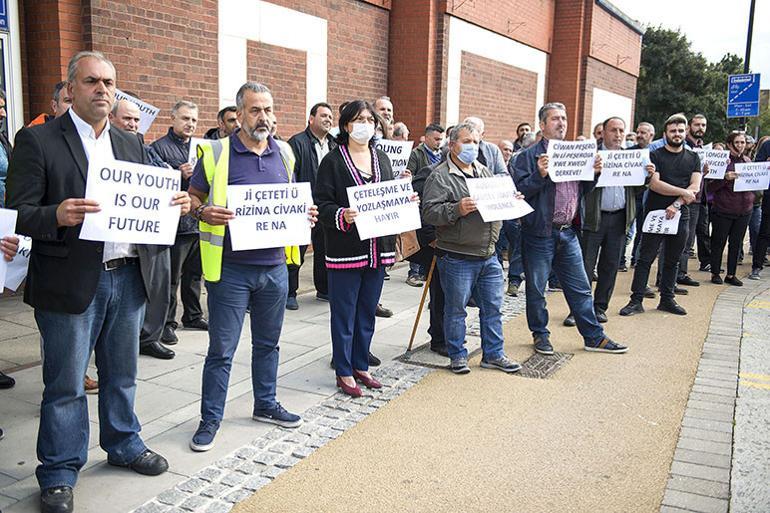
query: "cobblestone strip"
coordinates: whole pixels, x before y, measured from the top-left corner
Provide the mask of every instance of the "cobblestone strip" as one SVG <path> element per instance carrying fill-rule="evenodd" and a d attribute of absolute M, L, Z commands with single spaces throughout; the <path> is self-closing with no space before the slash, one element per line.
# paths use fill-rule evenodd
<path fill-rule="evenodd" d="M 503 303 L 501 309 L 503 323 L 504 323 L 520 315 L 525 309 L 526 302 L 525 297 L 524 287 L 521 287 L 517 297 L 513 297 L 506 294 L 503 295 Z M 476 317 L 470 324 L 467 330 L 468 335 L 480 337 L 480 320 L 477 315 Z"/>
<path fill-rule="evenodd" d="M 764 282 L 749 282 L 744 288 L 730 287 L 720 294 L 713 308 L 709 330 L 704 345 L 700 361 L 683 418 L 679 438 L 660 510 L 661 513 L 671 513 L 685 511 L 715 513 L 727 513 L 730 499 L 730 475 L 733 440 L 733 423 L 737 392 L 740 349 L 743 332 L 744 305 L 760 290 L 768 285 Z"/>
<path fill-rule="evenodd" d="M 369 415 L 419 382 L 431 369 L 391 361 L 372 374 L 384 385 L 380 390 L 364 389 L 364 397 L 352 398 L 339 392 L 303 413 L 303 424 L 297 429 L 276 428 L 197 473 L 134 510 L 133 513 L 227 513 L 237 503 L 245 499 L 319 448 L 340 436 Z"/>

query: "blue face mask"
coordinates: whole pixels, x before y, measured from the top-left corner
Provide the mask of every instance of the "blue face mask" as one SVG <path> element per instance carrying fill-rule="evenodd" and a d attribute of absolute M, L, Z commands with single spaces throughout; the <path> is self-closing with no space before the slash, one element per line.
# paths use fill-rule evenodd
<path fill-rule="evenodd" d="M 470 165 L 477 158 L 478 154 L 478 145 L 471 143 L 461 144 L 461 150 L 457 157 L 464 163 Z"/>

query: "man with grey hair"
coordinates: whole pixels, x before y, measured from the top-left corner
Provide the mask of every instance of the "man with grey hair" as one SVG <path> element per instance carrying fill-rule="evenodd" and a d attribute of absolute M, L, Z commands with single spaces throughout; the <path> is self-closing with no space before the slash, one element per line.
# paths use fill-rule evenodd
<path fill-rule="evenodd" d="M 73 511 L 73 488 L 87 459 L 90 423 L 83 382 L 92 352 L 95 356 L 100 378 L 99 409 L 99 444 L 107 453 L 107 463 L 148 475 L 159 475 L 169 468 L 166 459 L 148 449 L 140 437 L 141 426 L 134 412 L 139 334 L 147 294 L 151 285 L 151 271 L 161 246 L 87 241 L 79 237 L 85 214 L 99 211 L 99 201 L 85 197 L 89 161 L 120 160 L 146 164 L 146 159 L 138 138 L 110 125 L 108 116 L 115 100 L 115 67 L 99 52 L 80 52 L 71 59 L 68 70 L 68 91 L 73 103 L 67 114 L 42 125 L 19 131 L 9 170 L 9 207 L 18 210 L 17 231 L 33 239 L 24 300 L 35 309 L 35 318 L 41 335 L 43 388 L 37 449 L 40 464 L 35 472 L 41 489 L 41 509 L 43 513 L 67 513 Z M 172 204 L 180 204 L 182 216 L 189 211 L 190 201 L 185 191 L 176 194 Z"/>
<path fill-rule="evenodd" d="M 410 133 L 406 124 L 402 122 L 396 122 L 393 126 L 392 140 L 401 141 L 408 141 Z"/>
<path fill-rule="evenodd" d="M 518 155 L 514 162 L 514 182 L 535 211 L 522 218 L 522 249 L 526 279 L 526 311 L 529 328 L 533 335 L 535 352 L 546 355 L 554 354 L 547 325 L 549 317 L 546 307 L 545 292 L 549 276 L 553 269 L 560 282 L 566 299 L 583 339 L 585 351 L 624 353 L 628 348 L 612 341 L 604 332 L 596 317 L 594 310 L 590 284 L 584 266 L 583 257 L 574 223 L 582 197 L 595 187 L 595 181 L 578 181 L 554 182 L 549 178 L 547 149 L 550 140 L 559 141 L 565 139 L 568 123 L 565 105 L 558 103 L 548 103 L 539 109 L 539 123 L 543 136 L 542 140 Z M 601 160 L 597 155 L 594 166 L 596 176 L 601 172 Z"/>
<path fill-rule="evenodd" d="M 512 141 L 508 140 L 501 140 L 498 145 L 503 157 L 504 162 L 506 166 L 507 166 L 514 152 L 514 146 Z"/>
<path fill-rule="evenodd" d="M 201 287 L 201 265 L 197 221 L 190 216 L 186 216 L 180 220 L 175 243 L 171 250 L 171 279 L 170 300 L 166 322 L 161 339 L 164 344 L 173 345 L 179 341 L 175 332 L 178 327 L 176 319 L 177 305 L 177 295 L 181 284 L 181 297 L 183 309 L 182 323 L 185 328 L 203 330 L 208 328 L 200 303 Z M 171 113 L 172 125 L 165 136 L 155 141 L 151 146 L 171 168 L 179 170 L 182 174 L 182 190 L 187 190 L 192 172 L 192 165 L 189 161 L 190 141 L 196 130 L 198 119 L 198 107 L 194 102 L 180 99 L 173 107 Z M 172 359 L 175 355 L 173 351 L 161 345 L 142 347 L 142 354 L 162 359 Z"/>
<path fill-rule="evenodd" d="M 393 104 L 391 100 L 388 96 L 381 96 L 375 100 L 374 104 L 374 108 L 378 113 L 388 124 L 392 126 L 394 122 L 394 108 Z"/>
<path fill-rule="evenodd" d="M 205 142 L 198 147 L 200 155 L 190 182 L 194 216 L 201 222 L 202 260 L 207 289 L 210 321 L 208 350 L 202 376 L 201 421 L 190 442 L 193 451 L 206 451 L 213 447 L 215 437 L 223 418 L 232 361 L 240 339 L 245 315 L 249 308 L 251 332 L 251 367 L 253 399 L 252 419 L 288 428 L 298 427 L 302 421 L 299 415 L 288 412 L 276 400 L 276 386 L 279 357 L 279 341 L 288 293 L 288 271 L 283 247 L 233 252 L 230 229 L 226 225 L 235 215 L 227 207 L 226 187 L 212 187 L 213 183 L 233 185 L 282 184 L 291 182 L 295 161 L 290 145 L 272 138 L 270 133 L 273 123 L 273 96 L 265 85 L 248 81 L 239 90 L 236 97 L 237 115 L 241 128 L 227 138 Z M 308 205 L 311 227 L 317 221 L 317 210 L 314 205 Z M 220 159 L 226 159 L 227 166 L 220 165 Z"/>
<path fill-rule="evenodd" d="M 55 85 L 51 102 L 51 111 L 53 115 L 42 113 L 30 122 L 27 126 L 28 127 L 36 126 L 52 120 L 59 117 L 64 114 L 71 105 L 72 101 L 67 90 L 67 81 L 60 81 Z"/>
<path fill-rule="evenodd" d="M 485 125 L 484 121 L 478 117 L 466 117 L 462 122 L 472 125 L 480 134 L 478 161 L 485 166 L 496 175 L 507 173 L 505 161 L 499 148 L 495 145 L 484 141 Z"/>
<path fill-rule="evenodd" d="M 436 227 L 437 264 L 444 295 L 444 335 L 452 373 L 463 374 L 470 372 L 464 343 L 466 332 L 466 307 L 472 297 L 480 310 L 483 356 L 480 366 L 510 373 L 520 370 L 521 366 L 505 356 L 501 313 L 503 276 L 501 266 L 496 257 L 495 248 L 501 225 L 500 221 L 484 222 L 469 192 L 467 179 L 492 177 L 492 172 L 477 160 L 481 135 L 472 123 L 462 123 L 451 130 L 448 158 L 436 166 L 426 180 L 423 192 L 423 217 L 425 222 Z"/>
<path fill-rule="evenodd" d="M 639 247 L 642 236 L 642 231 L 644 220 L 643 210 L 644 198 L 647 188 L 640 190 L 636 197 L 636 208 L 635 231 L 630 262 L 633 268 L 635 266 L 639 256 Z M 636 144 L 630 147 L 629 150 L 642 149 L 646 149 L 654 139 L 655 133 L 655 127 L 649 122 L 643 121 L 637 124 L 636 133 Z M 621 261 L 620 271 L 627 271 L 625 256 L 625 251 Z M 654 291 L 650 288 L 646 294 L 654 296 Z"/>

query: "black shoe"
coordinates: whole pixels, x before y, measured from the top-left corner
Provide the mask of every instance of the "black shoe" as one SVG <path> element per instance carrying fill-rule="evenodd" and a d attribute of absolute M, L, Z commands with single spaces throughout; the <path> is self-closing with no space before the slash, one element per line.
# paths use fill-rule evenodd
<path fill-rule="evenodd" d="M 369 351 L 368 358 L 368 363 L 370 367 L 376 367 L 381 365 L 381 360 L 370 352 Z"/>
<path fill-rule="evenodd" d="M 719 274 L 712 274 L 711 280 L 709 281 L 714 284 L 721 285 L 724 283 L 722 279 Z"/>
<path fill-rule="evenodd" d="M 686 289 L 679 287 L 675 285 L 673 291 L 675 295 L 688 295 L 689 293 L 690 292 Z"/>
<path fill-rule="evenodd" d="M 45 489 L 41 491 L 41 513 L 70 513 L 74 511 L 74 495 L 71 487 L 67 486 L 60 486 Z"/>
<path fill-rule="evenodd" d="M 294 311 L 299 309 L 298 303 L 296 297 L 291 297 L 291 296 L 287 298 L 285 309 L 289 310 L 293 310 Z"/>
<path fill-rule="evenodd" d="M 643 313 L 644 309 L 641 302 L 631 300 L 628 304 L 621 309 L 619 313 L 622 316 L 632 316 L 636 314 Z"/>
<path fill-rule="evenodd" d="M 0 389 L 7 389 L 11 388 L 15 386 L 15 379 L 1 372 L 0 373 Z"/>
<path fill-rule="evenodd" d="M 733 277 L 726 277 L 723 282 L 734 286 L 743 286 L 743 282 L 735 276 L 731 276 Z"/>
<path fill-rule="evenodd" d="M 430 350 L 442 356 L 447 357 L 448 357 L 448 352 L 447 348 L 445 344 L 439 344 L 435 345 L 431 344 L 430 346 Z"/>
<path fill-rule="evenodd" d="M 565 318 L 563 322 L 563 325 L 568 327 L 572 327 L 576 326 L 576 322 L 574 316 L 571 314 Z"/>
<path fill-rule="evenodd" d="M 608 322 L 608 318 L 606 312 L 601 310 L 597 310 L 595 314 L 596 318 L 599 323 L 606 323 Z"/>
<path fill-rule="evenodd" d="M 175 356 L 175 352 L 158 342 L 152 342 L 152 343 L 145 345 L 140 346 L 139 354 L 149 356 L 160 359 L 167 360 L 173 359 Z"/>
<path fill-rule="evenodd" d="M 649 298 L 651 299 L 656 297 L 656 294 L 654 289 L 648 286 L 647 286 L 643 294 L 645 298 Z"/>
<path fill-rule="evenodd" d="M 176 336 L 174 327 L 171 325 L 166 325 L 162 331 L 161 340 L 164 344 L 171 345 L 175 345 L 178 341 L 178 337 Z"/>
<path fill-rule="evenodd" d="M 208 331 L 208 323 L 204 318 L 200 318 L 185 324 L 183 324 L 184 328 L 197 330 Z"/>
<path fill-rule="evenodd" d="M 677 315 L 688 315 L 685 309 L 679 305 L 673 300 L 667 300 L 661 301 L 657 307 L 658 310 L 665 311 Z"/>
<path fill-rule="evenodd" d="M 621 264 L 618 269 L 619 272 L 628 272 L 629 269 L 627 265 L 625 264 Z"/>
<path fill-rule="evenodd" d="M 385 270 L 384 276 L 384 280 L 386 281 L 390 280 L 391 277 L 390 276 L 388 272 L 386 271 Z"/>
<path fill-rule="evenodd" d="M 108 459 L 108 463 L 113 466 L 126 467 L 140 474 L 151 476 L 160 475 L 168 470 L 168 463 L 166 459 L 158 454 L 149 449 L 146 449 L 131 462 L 127 464 L 116 463 Z"/>
<path fill-rule="evenodd" d="M 388 318 L 393 316 L 393 312 L 389 309 L 384 307 L 380 304 L 378 304 L 376 310 L 375 314 L 377 317 Z"/>
<path fill-rule="evenodd" d="M 711 269 L 710 263 L 704 263 L 706 264 L 701 264 L 699 267 L 699 271 L 704 272 L 709 272 Z"/>
<path fill-rule="evenodd" d="M 544 355 L 554 355 L 554 350 L 547 336 L 536 336 L 534 339 L 534 348 L 537 353 Z"/>
<path fill-rule="evenodd" d="M 328 302 L 329 300 L 329 295 L 325 293 L 317 292 L 316 295 L 316 299 L 320 301 Z"/>
<path fill-rule="evenodd" d="M 688 286 L 698 287 L 701 284 L 697 281 L 693 279 L 688 275 L 684 275 L 683 277 L 679 278 L 678 278 L 676 282 L 681 285 Z"/>
<path fill-rule="evenodd" d="M 467 305 L 467 307 L 476 308 L 478 308 L 478 306 L 473 297 L 471 297 L 468 302 Z"/>

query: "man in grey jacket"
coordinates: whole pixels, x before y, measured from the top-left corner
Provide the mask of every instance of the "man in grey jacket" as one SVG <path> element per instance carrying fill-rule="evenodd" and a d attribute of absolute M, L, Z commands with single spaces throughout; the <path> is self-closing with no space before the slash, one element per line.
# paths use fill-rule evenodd
<path fill-rule="evenodd" d="M 485 129 L 484 121 L 480 118 L 476 117 L 467 117 L 463 122 L 471 125 L 480 135 L 478 161 L 487 168 L 495 175 L 507 174 L 507 170 L 505 161 L 501 152 L 497 145 L 489 143 L 483 140 Z"/>
<path fill-rule="evenodd" d="M 425 222 L 436 227 L 438 268 L 445 295 L 444 329 L 451 370 L 459 375 L 468 373 L 467 351 L 464 347 L 466 307 L 472 296 L 480 310 L 483 355 L 480 366 L 511 373 L 522 367 L 504 354 L 501 310 L 502 300 L 503 274 L 495 253 L 495 246 L 499 235 L 501 222 L 484 222 L 469 194 L 467 179 L 492 177 L 493 173 L 477 161 L 480 137 L 479 131 L 470 123 L 463 123 L 454 127 L 451 133 L 447 160 L 439 164 L 426 180 L 423 195 L 423 217 Z"/>

